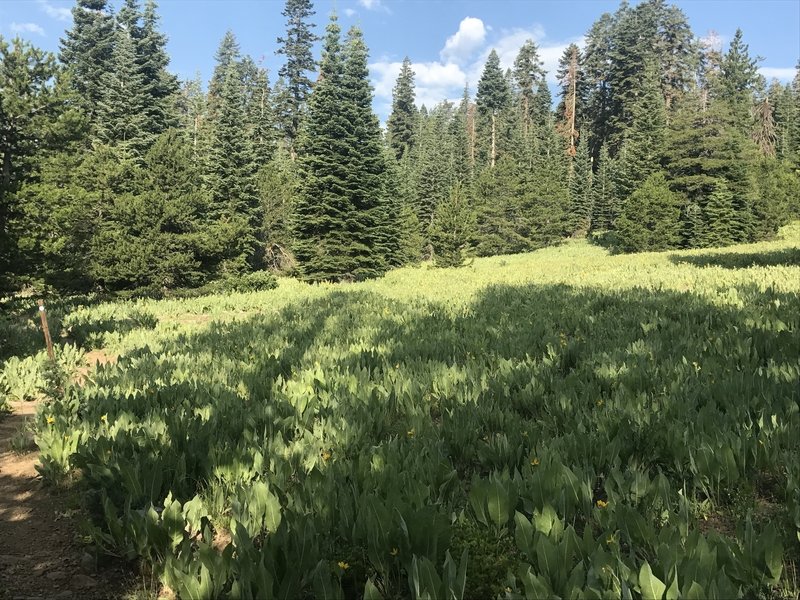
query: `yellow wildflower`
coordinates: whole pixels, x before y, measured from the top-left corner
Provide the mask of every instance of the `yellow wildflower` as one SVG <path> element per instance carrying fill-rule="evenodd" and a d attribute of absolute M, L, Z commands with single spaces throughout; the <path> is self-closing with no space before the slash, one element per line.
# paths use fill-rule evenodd
<path fill-rule="evenodd" d="M 602 399 L 600 399 L 596 401 L 596 405 L 599 407 L 602 407 L 604 403 L 604 400 Z"/>
<path fill-rule="evenodd" d="M 350 566 L 347 562 L 343 561 L 339 561 L 338 564 L 339 568 L 343 569 L 341 570 L 346 570 L 350 568 Z"/>
<path fill-rule="evenodd" d="M 100 418 L 101 422 L 106 423 L 107 423 L 107 414 L 103 414 Z"/>
<path fill-rule="evenodd" d="M 48 416 L 46 419 L 47 424 L 50 425 L 51 425 L 55 423 L 55 418 L 52 416 Z"/>
<path fill-rule="evenodd" d="M 530 464 L 533 466 L 538 466 L 540 463 L 539 459 L 537 458 L 533 458 Z"/>
<path fill-rule="evenodd" d="M 393 556 L 397 556 L 399 552 L 398 548 L 394 547 L 390 550 L 390 554 Z"/>
<path fill-rule="evenodd" d="M 596 506 L 599 508 L 605 508 L 608 506 L 608 502 L 601 499 L 596 502 Z"/>
<path fill-rule="evenodd" d="M 415 435 L 415 430 L 413 427 L 411 430 L 407 431 L 407 435 L 409 438 L 413 438 Z"/>
<path fill-rule="evenodd" d="M 332 455 L 332 452 L 326 450 L 321 453 L 322 460 L 326 462 L 331 459 Z"/>

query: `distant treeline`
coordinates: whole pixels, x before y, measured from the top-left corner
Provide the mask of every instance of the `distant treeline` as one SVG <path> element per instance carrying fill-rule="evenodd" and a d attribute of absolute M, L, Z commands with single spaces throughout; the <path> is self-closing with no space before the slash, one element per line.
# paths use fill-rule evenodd
<path fill-rule="evenodd" d="M 768 238 L 800 211 L 800 73 L 789 86 L 763 80 L 739 30 L 726 49 L 695 37 L 682 11 L 660 0 L 650 0 L 601 15 L 587 33 L 585 48 L 569 45 L 558 64 L 559 96 L 556 111 L 535 42 L 527 41 L 511 68 L 504 71 L 496 51 L 489 55 L 474 98 L 467 88 L 460 103 L 416 108 L 413 65 L 406 58 L 394 89 L 392 109 L 385 132 L 373 111 L 367 51 L 361 31 L 354 26 L 343 36 L 335 15 L 326 27 L 320 59 L 314 57 L 314 11 L 310 0 L 286 0 L 286 31 L 275 49 L 285 60 L 274 81 L 250 56 L 242 56 L 234 34 L 228 31 L 218 48 L 214 73 L 204 93 L 199 80 L 181 82 L 171 74 L 155 1 L 126 0 L 115 14 L 106 0 L 78 0 L 57 57 L 21 40 L 0 40 L 0 276 L 3 289 L 45 285 L 61 290 L 134 290 L 154 294 L 227 280 L 235 288 L 270 284 L 265 270 L 295 274 L 307 280 L 356 280 L 380 275 L 390 268 L 431 258 L 441 265 L 459 265 L 466 256 L 522 252 L 588 234 L 622 251 L 717 246 Z"/>

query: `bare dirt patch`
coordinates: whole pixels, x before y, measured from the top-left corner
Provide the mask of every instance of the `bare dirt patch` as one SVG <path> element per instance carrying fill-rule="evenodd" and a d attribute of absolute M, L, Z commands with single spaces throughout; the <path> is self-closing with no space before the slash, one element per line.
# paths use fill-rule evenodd
<path fill-rule="evenodd" d="M 69 492 L 59 493 L 44 486 L 35 468 L 38 461 L 38 452 L 17 455 L 10 449 L 10 440 L 27 417 L 35 414 L 36 402 L 12 404 L 13 413 L 0 418 L 0 518 L 0 599 L 68 598 L 83 599 L 120 598 L 133 587 L 130 573 L 123 566 L 114 566 L 98 571 L 86 559 L 85 552 L 77 537 L 76 524 L 70 516 Z"/>

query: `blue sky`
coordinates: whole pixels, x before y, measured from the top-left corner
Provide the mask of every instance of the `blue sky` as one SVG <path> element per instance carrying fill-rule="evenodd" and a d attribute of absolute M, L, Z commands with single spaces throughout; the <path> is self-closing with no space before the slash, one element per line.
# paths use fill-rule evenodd
<path fill-rule="evenodd" d="M 535 40 L 553 82 L 556 62 L 567 44 L 578 42 L 601 13 L 615 10 L 619 2 L 603 0 L 549 1 L 519 0 L 321 0 L 315 1 L 317 30 L 320 34 L 334 7 L 344 28 L 357 23 L 363 30 L 370 50 L 372 82 L 376 92 L 375 109 L 384 120 L 391 104 L 391 91 L 403 57 L 408 54 L 415 66 L 418 101 L 430 106 L 444 98 L 459 98 L 465 82 L 469 81 L 473 92 L 487 55 L 492 47 L 497 49 L 504 65 L 509 67 L 520 45 L 529 37 Z M 283 0 L 160 0 L 161 28 L 169 36 L 170 69 L 183 79 L 190 78 L 198 71 L 206 82 L 213 69 L 213 55 L 226 29 L 233 30 L 245 51 L 275 74 L 283 58 L 275 55 L 276 39 L 284 31 Z M 742 28 L 752 55 L 763 56 L 762 74 L 789 82 L 800 54 L 800 0 L 687 0 L 675 2 L 686 14 L 696 36 L 705 38 L 713 29 L 725 48 L 738 26 Z M 57 51 L 59 39 L 71 23 L 70 0 L 1 0 L 0 5 L 0 34 L 7 38 L 19 35 L 48 50 Z"/>

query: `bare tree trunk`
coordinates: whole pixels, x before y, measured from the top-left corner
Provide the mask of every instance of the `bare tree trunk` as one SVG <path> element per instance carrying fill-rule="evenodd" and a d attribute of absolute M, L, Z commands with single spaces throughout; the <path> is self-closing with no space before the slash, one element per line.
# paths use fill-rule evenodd
<path fill-rule="evenodd" d="M 468 104 L 467 115 L 468 122 L 467 127 L 468 133 L 469 153 L 469 157 L 471 169 L 474 169 L 475 165 L 475 139 L 476 135 L 475 116 L 475 104 Z"/>
<path fill-rule="evenodd" d="M 491 167 L 494 168 L 496 161 L 496 115 L 492 113 L 492 119 L 491 142 Z"/>

